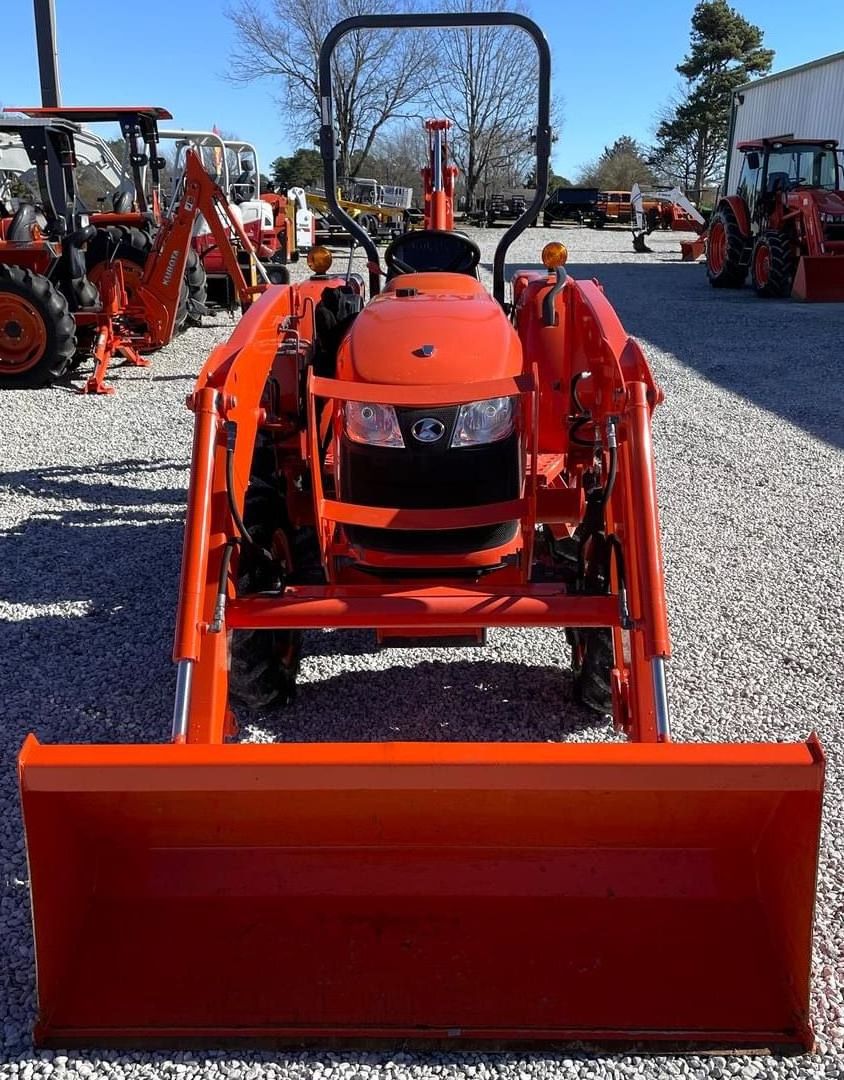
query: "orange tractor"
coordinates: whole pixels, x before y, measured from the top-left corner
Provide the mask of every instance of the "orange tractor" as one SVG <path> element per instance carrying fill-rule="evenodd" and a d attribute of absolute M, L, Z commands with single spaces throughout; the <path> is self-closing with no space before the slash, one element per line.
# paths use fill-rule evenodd
<path fill-rule="evenodd" d="M 707 275 L 713 287 L 739 288 L 744 284 L 749 270 L 753 287 L 759 297 L 789 297 L 809 301 L 844 301 L 844 196 L 835 140 L 776 138 L 740 143 L 737 149 L 744 155 L 736 192 L 721 199 L 709 226 L 707 249 Z"/>
<path fill-rule="evenodd" d="M 165 108 L 150 106 L 60 106 L 56 107 L 15 107 L 4 112 L 19 112 L 48 126 L 65 121 L 75 125 L 85 125 L 85 134 L 92 136 L 91 125 L 118 124 L 124 141 L 123 182 L 112 191 L 98 199 L 99 206 L 81 205 L 78 180 L 79 164 L 76 152 L 82 131 L 75 132 L 66 166 L 72 170 L 76 209 L 88 213 L 89 223 L 96 226 L 98 232 L 85 246 L 86 273 L 91 284 L 98 288 L 103 270 L 120 263 L 127 295 L 131 297 L 153 246 L 154 233 L 163 216 L 162 183 L 166 162 L 160 151 L 161 134 L 158 121 L 173 118 Z M 206 275 L 198 253 L 190 252 L 185 272 L 185 285 L 180 296 L 174 329 L 177 334 L 190 325 L 196 325 L 206 310 Z"/>
<path fill-rule="evenodd" d="M 105 381 L 106 371 L 116 356 L 133 365 L 147 365 L 142 356 L 167 344 L 188 315 L 190 258 L 202 269 L 189 243 L 197 214 L 214 213 L 212 231 L 237 286 L 237 294 L 244 307 L 265 287 L 247 284 L 223 221 L 228 221 L 241 251 L 250 259 L 255 253 L 222 192 L 205 173 L 195 155 L 189 156 L 183 195 L 163 219 L 156 200 L 148 210 L 120 206 L 113 212 L 91 214 L 81 205 L 76 188 L 74 138 L 79 129 L 77 123 L 61 118 L 0 119 L 1 129 L 19 133 L 36 170 L 41 206 L 22 201 L 15 213 L 0 222 L 0 386 L 5 388 L 46 386 L 89 357 L 95 369 L 82 390 L 93 393 L 112 393 Z M 154 239 L 137 227 L 141 223 L 155 228 Z M 69 114 L 89 110 L 59 110 Z"/>
<path fill-rule="evenodd" d="M 331 209 L 367 253 L 370 297 L 351 274 L 331 274 L 327 249 L 310 253 L 311 279 L 268 289 L 208 359 L 189 403 L 196 417 L 174 657 L 178 664 L 172 738 L 159 744 L 50 746 L 28 737 L 19 764 L 34 917 L 39 1004 L 36 1040 L 51 1045 L 368 1039 L 465 1043 L 568 1039 L 810 1046 L 809 971 L 824 761 L 818 743 L 686 745 L 671 742 L 665 673 L 669 647 L 650 418 L 663 397 L 639 345 L 627 335 L 598 284 L 569 277 L 562 244 L 545 246 L 542 269 L 515 270 L 508 298 L 504 265 L 510 244 L 542 211 L 550 166 L 550 51 L 537 25 L 512 12 L 357 16 L 331 29 L 320 54 L 321 145 Z M 407 232 L 388 245 L 383 271 L 371 236 L 337 205 L 331 59 L 338 42 L 351 32 L 398 27 L 514 28 L 530 35 L 538 50 L 537 191 L 529 209 L 503 234 L 494 256 L 492 293 L 478 279 L 479 249 L 469 237 L 439 227 Z M 381 645 L 479 645 L 490 627 L 565 627 L 580 701 L 612 719 L 627 743 L 237 743 L 236 713 L 283 707 L 293 696 L 304 630 L 373 628 Z"/>

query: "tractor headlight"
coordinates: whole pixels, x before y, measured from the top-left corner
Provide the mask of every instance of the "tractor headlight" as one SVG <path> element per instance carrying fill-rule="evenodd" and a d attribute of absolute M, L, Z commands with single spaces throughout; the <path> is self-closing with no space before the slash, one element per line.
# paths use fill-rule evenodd
<path fill-rule="evenodd" d="M 352 442 L 387 447 L 405 447 L 394 406 L 388 405 L 347 401 L 344 406 L 345 432 Z"/>
<path fill-rule="evenodd" d="M 451 448 L 481 445 L 501 441 L 513 432 L 514 427 L 515 407 L 515 397 L 499 397 L 464 404 L 460 407 L 451 441 Z"/>

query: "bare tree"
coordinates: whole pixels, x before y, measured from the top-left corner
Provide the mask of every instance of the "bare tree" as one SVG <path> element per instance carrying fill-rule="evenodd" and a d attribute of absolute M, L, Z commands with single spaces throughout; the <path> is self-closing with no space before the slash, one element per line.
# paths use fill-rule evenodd
<path fill-rule="evenodd" d="M 682 86 L 658 112 L 655 126 L 656 142 L 650 151 L 649 162 L 659 182 L 679 186 L 682 190 L 699 198 L 701 191 L 694 186 L 700 168 L 703 186 L 707 185 L 722 173 L 725 157 L 723 146 L 715 142 L 704 142 L 692 126 L 686 131 L 681 131 L 675 119 L 685 114 L 689 107 L 689 89 Z M 670 129 L 672 133 L 670 139 L 661 134 Z"/>
<path fill-rule="evenodd" d="M 538 72 L 537 56 L 530 38 L 518 28 L 487 27 L 467 28 L 438 32 L 431 92 L 432 105 L 436 112 L 452 120 L 454 157 L 465 182 L 467 206 L 473 205 L 478 189 L 496 186 L 504 178 L 512 180 L 530 170 Z M 442 9 L 454 12 L 491 12 L 508 8 L 523 12 L 523 5 L 502 0 L 446 0 Z"/>
<path fill-rule="evenodd" d="M 421 171 L 426 162 L 428 150 L 421 119 L 415 122 L 390 125 L 375 142 L 367 167 L 383 183 L 411 187 L 419 191 L 421 184 Z"/>
<path fill-rule="evenodd" d="M 230 79 L 241 84 L 264 78 L 279 79 L 283 92 L 279 100 L 287 132 L 302 144 L 314 143 L 320 122 L 317 66 L 320 47 L 329 29 L 340 20 L 359 14 L 403 11 L 401 0 L 313 0 L 292 10 L 286 0 L 241 0 L 225 13 L 235 27 L 237 43 L 232 53 Z M 430 36 L 419 32 L 363 30 L 351 33 L 338 44 L 333 61 L 333 106 L 339 142 L 339 175 L 358 175 L 382 129 L 420 97 L 430 73 Z"/>

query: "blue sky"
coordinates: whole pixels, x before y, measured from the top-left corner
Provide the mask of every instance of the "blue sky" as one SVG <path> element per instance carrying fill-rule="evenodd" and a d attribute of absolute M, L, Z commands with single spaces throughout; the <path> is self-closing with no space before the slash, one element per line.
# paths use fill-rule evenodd
<path fill-rule="evenodd" d="M 264 167 L 273 156 L 290 151 L 269 81 L 235 89 L 222 79 L 234 34 L 224 13 L 228 0 L 144 0 L 143 5 L 94 0 L 56 0 L 63 100 L 67 104 L 153 104 L 168 107 L 175 117 L 172 126 L 206 129 L 214 124 L 256 144 Z M 532 0 L 531 10 L 551 41 L 555 87 L 565 100 L 565 125 L 555 150 L 554 169 L 572 178 L 579 167 L 624 132 L 646 142 L 651 137 L 656 111 L 679 83 L 674 68 L 686 51 L 693 0 L 639 0 Z M 844 49 L 844 21 L 840 0 L 803 0 L 797 8 L 783 0 L 736 0 L 734 6 L 765 30 L 765 44 L 776 50 L 775 71 Z M 0 64 L 0 102 L 7 105 L 40 103 L 31 0 L 3 0 L 3 58 Z M 289 4 L 290 17 L 295 17 L 296 3 Z"/>

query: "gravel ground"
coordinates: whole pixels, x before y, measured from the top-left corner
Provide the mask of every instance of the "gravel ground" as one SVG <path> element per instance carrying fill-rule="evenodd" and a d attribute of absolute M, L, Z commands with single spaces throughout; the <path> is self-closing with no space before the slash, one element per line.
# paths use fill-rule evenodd
<path fill-rule="evenodd" d="M 151 369 L 117 371 L 113 398 L 79 398 L 66 388 L 4 395 L 5 467 L 0 514 L 0 670 L 5 695 L 0 743 L 0 1076 L 45 1077 L 263 1076 L 358 1080 L 461 1075 L 526 1080 L 536 1077 L 708 1076 L 777 1077 L 844 1076 L 844 1019 L 841 958 L 844 898 L 842 680 L 842 445 L 841 342 L 844 335 L 844 305 L 804 306 L 709 290 L 701 267 L 679 263 L 677 234 L 651 237 L 654 255 L 633 255 L 628 232 L 531 229 L 513 249 L 517 263 L 535 263 L 546 239 L 566 239 L 575 276 L 599 276 L 629 330 L 641 340 L 667 394 L 655 428 L 674 655 L 669 672 L 675 738 L 683 740 L 792 740 L 818 730 L 830 761 L 818 901 L 813 1006 L 819 1053 L 796 1058 L 471 1054 L 58 1054 L 33 1052 L 29 1034 L 35 1007 L 26 866 L 13 768 L 18 748 L 29 730 L 48 742 L 165 740 L 175 679 L 170 659 L 191 426 L 183 401 L 206 354 L 232 327 L 225 317 L 190 332 L 156 356 Z M 487 649 L 467 652 L 376 651 L 370 634 L 310 634 L 298 705 L 284 717 L 256 717 L 244 732 L 249 739 L 594 739 L 610 737 L 572 705 L 560 632 L 494 632 Z M 478 232 L 487 276 L 499 230 Z"/>

